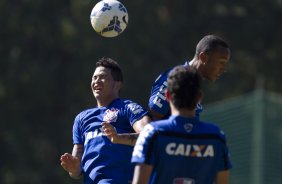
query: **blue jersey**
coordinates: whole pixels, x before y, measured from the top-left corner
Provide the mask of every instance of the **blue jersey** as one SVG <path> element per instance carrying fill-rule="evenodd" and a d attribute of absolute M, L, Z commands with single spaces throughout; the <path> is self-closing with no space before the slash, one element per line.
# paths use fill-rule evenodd
<path fill-rule="evenodd" d="M 132 159 L 132 163 L 148 164 L 153 166 L 153 168 L 149 184 L 160 184 L 167 183 L 176 184 L 180 183 L 203 184 L 213 184 L 218 171 L 227 170 L 231 168 L 231 163 L 224 133 L 216 126 L 208 123 L 201 122 L 196 118 L 186 118 L 179 116 L 170 116 L 169 119 L 153 122 L 144 127 L 140 135 L 134 148 Z"/>
<path fill-rule="evenodd" d="M 127 184 L 132 180 L 134 167 L 130 160 L 132 155 L 133 147 L 131 146 L 119 144 L 114 144 L 102 133 L 101 126 L 101 122 L 110 122 L 116 129 L 117 133 L 131 133 L 135 132 L 132 127 L 135 122 L 149 113 L 139 105 L 128 100 L 115 99 L 109 106 L 105 107 L 88 109 L 78 114 L 75 120 L 73 128 L 73 144 L 80 144 L 84 145 L 84 152 L 81 163 L 81 169 L 84 176 L 84 183 L 87 184 L 109 183 L 114 184 Z"/>
<path fill-rule="evenodd" d="M 168 118 L 170 115 L 170 107 L 168 102 L 166 99 L 165 93 L 167 88 L 167 80 L 169 73 L 173 68 L 172 68 L 170 69 L 169 69 L 160 74 L 152 86 L 151 92 L 148 105 L 150 109 L 151 109 L 155 111 L 164 116 L 164 118 Z M 199 113 L 202 111 L 202 107 L 201 104 L 198 104 L 196 110 L 196 116 L 199 117 Z M 186 61 L 184 65 L 188 65 L 188 61 L 187 63 Z"/>

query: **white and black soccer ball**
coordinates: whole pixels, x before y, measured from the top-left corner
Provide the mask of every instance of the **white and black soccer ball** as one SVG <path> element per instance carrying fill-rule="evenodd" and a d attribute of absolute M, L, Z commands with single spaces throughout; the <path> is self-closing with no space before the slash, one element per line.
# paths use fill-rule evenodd
<path fill-rule="evenodd" d="M 126 29 L 128 22 L 128 14 L 127 10 L 124 5 L 120 2 L 116 0 L 102 0 L 96 4 L 92 10 L 90 17 L 91 23 L 92 26 L 97 33 L 104 37 L 114 37 L 119 35 Z"/>

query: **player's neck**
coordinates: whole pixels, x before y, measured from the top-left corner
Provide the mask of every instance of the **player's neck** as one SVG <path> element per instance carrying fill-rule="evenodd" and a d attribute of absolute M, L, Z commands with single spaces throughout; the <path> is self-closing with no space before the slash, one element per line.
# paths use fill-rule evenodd
<path fill-rule="evenodd" d="M 110 105 L 112 101 L 118 98 L 119 97 L 114 96 L 113 97 L 105 99 L 97 99 L 97 106 L 100 107 L 106 107 Z"/>
<path fill-rule="evenodd" d="M 195 110 L 181 109 L 177 109 L 173 107 L 172 109 L 171 107 L 171 114 L 175 116 L 181 116 L 190 118 L 195 117 Z"/>
<path fill-rule="evenodd" d="M 198 59 L 194 57 L 189 63 L 189 67 L 190 66 L 198 70 L 201 64 L 200 60 L 198 60 Z"/>
<path fill-rule="evenodd" d="M 203 75 L 204 71 L 203 73 L 203 65 L 201 64 L 201 60 L 200 60 L 196 58 L 192 58 L 194 59 L 189 62 L 189 66 L 196 69 L 199 74 L 200 74 L 203 79 L 205 79 L 205 77 Z"/>

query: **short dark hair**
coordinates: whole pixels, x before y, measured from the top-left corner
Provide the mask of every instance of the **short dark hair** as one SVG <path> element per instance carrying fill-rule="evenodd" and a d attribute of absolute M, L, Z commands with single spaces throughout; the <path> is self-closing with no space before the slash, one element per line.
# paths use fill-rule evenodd
<path fill-rule="evenodd" d="M 197 98 L 200 92 L 201 86 L 201 80 L 202 80 L 200 76 L 194 68 L 188 66 L 180 65 L 181 66 L 177 66 L 170 71 L 167 81 L 167 89 L 171 96 L 171 101 L 172 103 L 177 109 L 186 108 L 190 110 L 195 109 L 196 106 L 198 102 L 198 98 Z"/>
<path fill-rule="evenodd" d="M 100 59 L 99 59 L 97 63 L 96 64 L 96 68 L 99 67 L 103 67 L 107 68 L 111 70 L 111 74 L 113 78 L 115 81 L 119 81 L 123 82 L 123 76 L 122 71 L 118 63 L 114 60 L 110 58 L 104 57 Z"/>
<path fill-rule="evenodd" d="M 220 47 L 227 48 L 225 49 L 230 49 L 228 44 L 221 38 L 217 36 L 213 35 L 206 35 L 199 41 L 196 47 L 195 56 L 195 57 L 199 57 L 198 56 L 201 52 L 208 53 L 215 51 Z"/>

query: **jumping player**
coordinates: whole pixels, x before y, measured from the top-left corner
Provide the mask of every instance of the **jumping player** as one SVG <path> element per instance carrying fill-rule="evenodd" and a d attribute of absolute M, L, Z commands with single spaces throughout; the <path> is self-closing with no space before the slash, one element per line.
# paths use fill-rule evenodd
<path fill-rule="evenodd" d="M 197 43 L 195 54 L 193 59 L 189 62 L 185 62 L 184 64 L 194 68 L 198 71 L 202 78 L 210 81 L 214 81 L 218 79 L 225 71 L 227 65 L 230 59 L 230 49 L 227 43 L 221 38 L 217 36 L 213 35 L 206 35 Z M 150 111 L 153 120 L 163 119 L 169 117 L 170 113 L 170 108 L 165 96 L 165 92 L 167 87 L 167 82 L 166 82 L 168 74 L 172 68 L 165 71 L 159 75 L 152 86 L 151 93 L 148 104 Z M 197 116 L 199 116 L 199 113 L 203 110 L 201 105 L 199 102 L 196 112 Z"/>
<path fill-rule="evenodd" d="M 69 174 L 72 178 L 77 179 L 81 178 L 83 175 L 84 184 L 99 184 L 103 183 L 122 184 L 131 183 L 133 175 L 133 164 L 130 163 L 133 147 L 131 146 L 119 144 L 114 144 L 107 138 L 105 130 L 108 123 L 117 133 L 126 134 L 130 134 L 139 133 L 145 124 L 146 125 L 150 120 L 147 114 L 149 113 L 139 105 L 129 100 L 123 100 L 119 98 L 119 92 L 121 88 L 123 80 L 122 72 L 117 62 L 109 58 L 103 58 L 96 63 L 96 68 L 92 77 L 91 87 L 94 96 L 97 102 L 97 107 L 85 110 L 78 114 L 75 119 L 73 127 L 73 145 L 74 143 L 72 154 L 66 153 L 61 156 L 61 165 Z"/>

